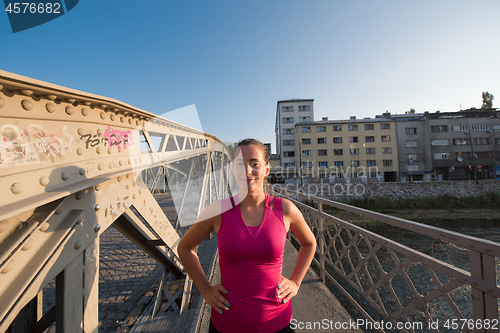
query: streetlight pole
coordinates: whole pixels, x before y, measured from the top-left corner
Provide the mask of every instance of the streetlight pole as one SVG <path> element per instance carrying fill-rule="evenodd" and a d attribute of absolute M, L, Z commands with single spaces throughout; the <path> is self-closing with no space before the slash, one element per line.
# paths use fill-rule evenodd
<path fill-rule="evenodd" d="M 469 122 L 467 121 L 463 123 L 466 123 L 467 125 L 467 131 L 469 135 L 469 140 L 471 148 L 471 155 L 472 159 L 473 173 L 476 184 L 478 184 L 477 173 L 475 161 L 475 157 L 473 143 L 472 136 L 471 134 L 472 130 Z M 463 122 L 460 122 L 459 125 L 460 127 L 460 124 Z"/>

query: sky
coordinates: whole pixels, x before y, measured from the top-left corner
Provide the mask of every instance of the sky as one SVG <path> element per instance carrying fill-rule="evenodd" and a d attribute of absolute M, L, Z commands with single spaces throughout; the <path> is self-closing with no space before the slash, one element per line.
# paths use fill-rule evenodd
<path fill-rule="evenodd" d="M 488 91 L 498 98 L 492 102 L 494 107 L 500 107 L 500 0 L 418 0 L 411 1 L 389 0 L 312 0 L 308 1 L 284 0 L 223 1 L 155 0 L 141 1 L 119 0 L 82 0 L 71 11 L 52 21 L 22 32 L 12 33 L 6 12 L 0 13 L 0 69 L 40 80 L 115 99 L 158 115 L 183 108 L 197 112 L 202 129 L 228 143 L 251 137 L 271 143 L 274 153 L 276 104 L 278 100 L 297 98 L 314 99 L 315 121 L 325 116 L 331 119 L 340 119 L 372 117 L 387 111 L 398 115 L 413 107 L 417 112 L 452 111 L 481 106 L 481 92 Z"/>

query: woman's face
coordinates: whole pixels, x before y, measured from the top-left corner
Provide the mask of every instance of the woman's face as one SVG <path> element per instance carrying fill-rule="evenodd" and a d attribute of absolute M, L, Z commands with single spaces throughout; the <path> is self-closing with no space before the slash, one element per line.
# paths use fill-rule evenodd
<path fill-rule="evenodd" d="M 234 161 L 234 168 L 233 170 L 235 178 L 241 192 L 248 188 L 248 193 L 258 194 L 263 190 L 264 178 L 269 174 L 270 168 L 269 164 L 266 164 L 264 158 L 262 150 L 259 146 L 251 144 L 249 145 L 239 147 L 237 156 Z"/>

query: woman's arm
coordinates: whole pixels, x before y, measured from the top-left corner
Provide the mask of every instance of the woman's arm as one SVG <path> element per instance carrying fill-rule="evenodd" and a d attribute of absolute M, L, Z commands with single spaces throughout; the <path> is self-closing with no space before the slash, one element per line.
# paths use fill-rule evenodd
<path fill-rule="evenodd" d="M 293 203 L 286 199 L 282 199 L 282 202 L 284 218 L 290 225 L 290 229 L 298 240 L 300 244 L 296 264 L 292 273 L 289 279 L 283 278 L 279 286 L 279 298 L 283 298 L 283 303 L 285 303 L 297 294 L 298 290 L 307 271 L 310 266 L 316 250 L 316 241 L 314 235 L 304 219 L 300 211 Z"/>
<path fill-rule="evenodd" d="M 220 201 L 214 203 L 199 215 L 197 220 L 188 230 L 181 239 L 178 245 L 177 249 L 179 257 L 186 271 L 192 279 L 207 303 L 221 313 L 224 310 L 228 310 L 228 301 L 221 293 L 227 293 L 224 287 L 220 284 L 212 286 L 209 281 L 203 270 L 200 262 L 195 250 L 198 245 L 214 230 L 214 225 L 220 222 L 220 208 L 218 215 L 214 215 L 214 208 L 212 205 L 220 205 Z"/>

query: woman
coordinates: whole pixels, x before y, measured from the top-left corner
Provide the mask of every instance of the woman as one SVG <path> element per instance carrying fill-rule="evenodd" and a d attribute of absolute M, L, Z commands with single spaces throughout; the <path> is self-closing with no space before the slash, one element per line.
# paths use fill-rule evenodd
<path fill-rule="evenodd" d="M 264 192 L 265 179 L 270 173 L 269 152 L 260 141 L 253 139 L 245 139 L 239 143 L 235 150 L 234 168 L 233 172 L 240 191 L 236 196 L 214 202 L 199 215 L 197 221 L 183 236 L 178 246 L 178 253 L 185 269 L 200 291 L 205 300 L 212 308 L 210 332 L 270 332 L 294 332 L 290 327 L 292 316 L 291 298 L 297 294 L 303 278 L 312 260 L 316 247 L 315 238 L 297 207 L 288 200 L 269 196 Z M 221 283 L 212 286 L 204 273 L 194 249 L 214 230 L 217 232 L 221 273 Z M 290 228 L 301 244 L 294 271 L 288 279 L 281 274 L 286 234 Z"/>

